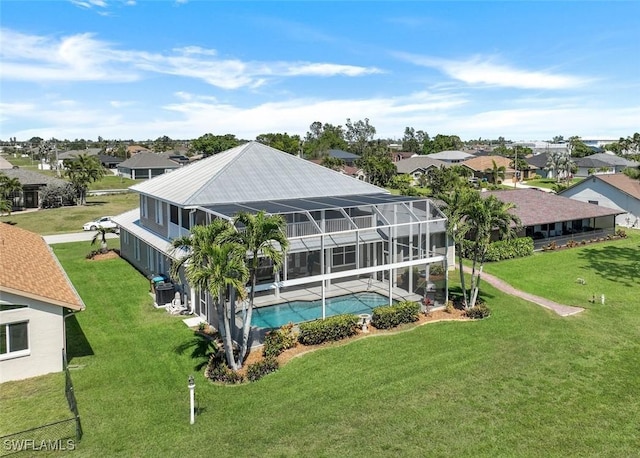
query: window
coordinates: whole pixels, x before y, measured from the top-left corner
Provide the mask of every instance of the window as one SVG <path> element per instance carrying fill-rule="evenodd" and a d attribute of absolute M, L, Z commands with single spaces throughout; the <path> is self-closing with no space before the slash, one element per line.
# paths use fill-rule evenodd
<path fill-rule="evenodd" d="M 338 247 L 333 249 L 333 266 L 345 265 L 350 264 L 355 264 L 355 245 L 344 247 Z"/>
<path fill-rule="evenodd" d="M 140 241 L 138 238 L 134 238 L 134 255 L 135 259 L 139 261 L 140 259 Z"/>
<path fill-rule="evenodd" d="M 148 216 L 148 211 L 147 196 L 141 195 L 141 215 L 143 218 L 147 218 Z"/>
<path fill-rule="evenodd" d="M 0 358 L 6 356 L 25 356 L 29 354 L 28 335 L 28 321 L 19 322 L 0 325 Z"/>
<path fill-rule="evenodd" d="M 177 225 L 179 224 L 179 218 L 178 213 L 179 215 L 179 210 L 177 206 L 171 205 L 170 206 L 170 222 Z"/>
<path fill-rule="evenodd" d="M 155 201 L 155 222 L 160 225 L 163 225 L 163 210 L 164 206 L 163 202 L 157 201 Z"/>

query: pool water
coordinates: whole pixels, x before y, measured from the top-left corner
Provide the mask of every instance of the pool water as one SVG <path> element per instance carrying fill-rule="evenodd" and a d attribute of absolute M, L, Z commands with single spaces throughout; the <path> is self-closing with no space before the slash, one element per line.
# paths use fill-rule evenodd
<path fill-rule="evenodd" d="M 298 323 L 322 318 L 322 300 L 315 301 L 293 301 L 254 309 L 252 319 L 252 325 L 263 328 L 278 328 L 291 322 Z M 325 312 L 327 317 L 344 314 L 361 314 L 366 313 L 371 314 L 373 308 L 389 304 L 388 297 L 375 293 L 357 293 L 349 295 L 327 298 Z"/>

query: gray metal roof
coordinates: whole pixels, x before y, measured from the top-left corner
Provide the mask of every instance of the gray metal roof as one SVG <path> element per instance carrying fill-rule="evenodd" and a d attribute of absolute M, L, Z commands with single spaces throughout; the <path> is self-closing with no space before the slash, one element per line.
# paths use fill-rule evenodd
<path fill-rule="evenodd" d="M 118 165 L 119 168 L 140 169 L 174 169 L 180 167 L 178 163 L 158 154 L 154 153 L 139 152 L 133 156 Z"/>
<path fill-rule="evenodd" d="M 257 142 L 250 142 L 183 167 L 168 174 L 162 175 L 131 187 L 132 190 L 183 206 L 203 206 L 221 204 L 234 204 L 240 202 L 254 202 L 332 196 L 341 196 L 388 193 L 385 189 L 372 185 Z"/>

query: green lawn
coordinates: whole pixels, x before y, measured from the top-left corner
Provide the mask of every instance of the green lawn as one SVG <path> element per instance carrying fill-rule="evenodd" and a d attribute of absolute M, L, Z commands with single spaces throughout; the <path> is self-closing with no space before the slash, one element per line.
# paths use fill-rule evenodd
<path fill-rule="evenodd" d="M 139 205 L 139 196 L 135 193 L 98 196 L 88 196 L 86 206 L 79 206 L 65 207 L 54 209 L 43 209 L 31 212 L 16 212 L 10 215 L 0 216 L 0 222 L 11 222 L 24 229 L 44 235 L 82 231 L 82 224 L 102 216 L 116 215 L 135 208 Z"/>
<path fill-rule="evenodd" d="M 524 184 L 530 186 L 550 189 L 554 189 L 554 187 L 557 183 L 556 179 L 552 178 L 541 178 L 539 179 L 534 179 L 525 181 Z M 574 178 L 570 184 L 574 184 L 582 180 L 584 178 Z M 561 183 L 564 184 L 564 182 Z"/>
<path fill-rule="evenodd" d="M 531 258 L 531 268 L 512 262 L 487 266 L 491 272 L 504 272 L 507 281 L 558 300 L 581 296 L 570 281 L 579 276 L 612 288 L 612 305 L 591 307 L 580 315 L 565 318 L 481 284 L 482 294 L 494 312 L 490 318 L 477 322 L 434 323 L 401 334 L 371 338 L 305 355 L 256 383 L 230 387 L 212 385 L 196 372 L 196 395 L 201 411 L 194 426 L 189 426 L 187 378 L 196 363 L 188 354 L 177 354 L 175 348 L 191 339 L 191 333 L 180 320 L 152 307 L 147 280 L 122 260 L 88 261 L 83 257 L 91 248 L 88 243 L 56 245 L 54 249 L 88 307 L 69 328 L 71 364 L 82 367 L 72 372 L 85 434 L 76 453 L 80 456 L 332 456 L 635 456 L 640 445 L 637 419 L 639 415 L 640 317 L 638 300 L 628 300 L 638 287 L 638 277 L 623 278 L 640 258 L 639 238 Z M 45 405 L 54 401 L 33 391 L 23 396 L 20 383 L 6 383 L 0 400 L 2 412 L 17 412 L 16 406 L 39 398 Z M 620 260 L 604 259 L 612 249 Z M 556 280 L 560 272 L 568 278 L 566 283 Z M 559 291 L 545 291 L 543 285 L 551 285 Z M 561 286 L 577 292 L 563 292 Z"/>

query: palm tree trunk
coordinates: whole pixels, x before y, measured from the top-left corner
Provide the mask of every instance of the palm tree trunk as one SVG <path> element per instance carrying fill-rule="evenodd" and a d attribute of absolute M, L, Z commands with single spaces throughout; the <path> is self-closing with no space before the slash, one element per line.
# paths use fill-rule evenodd
<path fill-rule="evenodd" d="M 465 277 L 463 267 L 463 260 L 462 253 L 463 245 L 461 242 L 458 249 L 459 263 L 460 280 L 463 297 L 463 306 L 466 308 L 468 304 Z"/>
<path fill-rule="evenodd" d="M 229 318 L 226 312 L 224 292 L 221 289 L 219 296 L 219 313 L 222 312 L 222 319 L 224 330 L 224 342 L 225 352 L 227 363 L 232 370 L 236 371 L 238 368 L 233 352 L 233 345 L 231 336 L 231 332 Z"/>
<path fill-rule="evenodd" d="M 252 315 L 255 295 L 255 289 L 257 282 L 257 269 L 253 269 L 251 275 L 251 288 L 248 308 L 246 314 L 245 319 L 243 323 L 243 331 L 240 354 L 240 365 L 245 359 L 247 354 L 248 348 L 248 342 L 251 330 Z"/>

